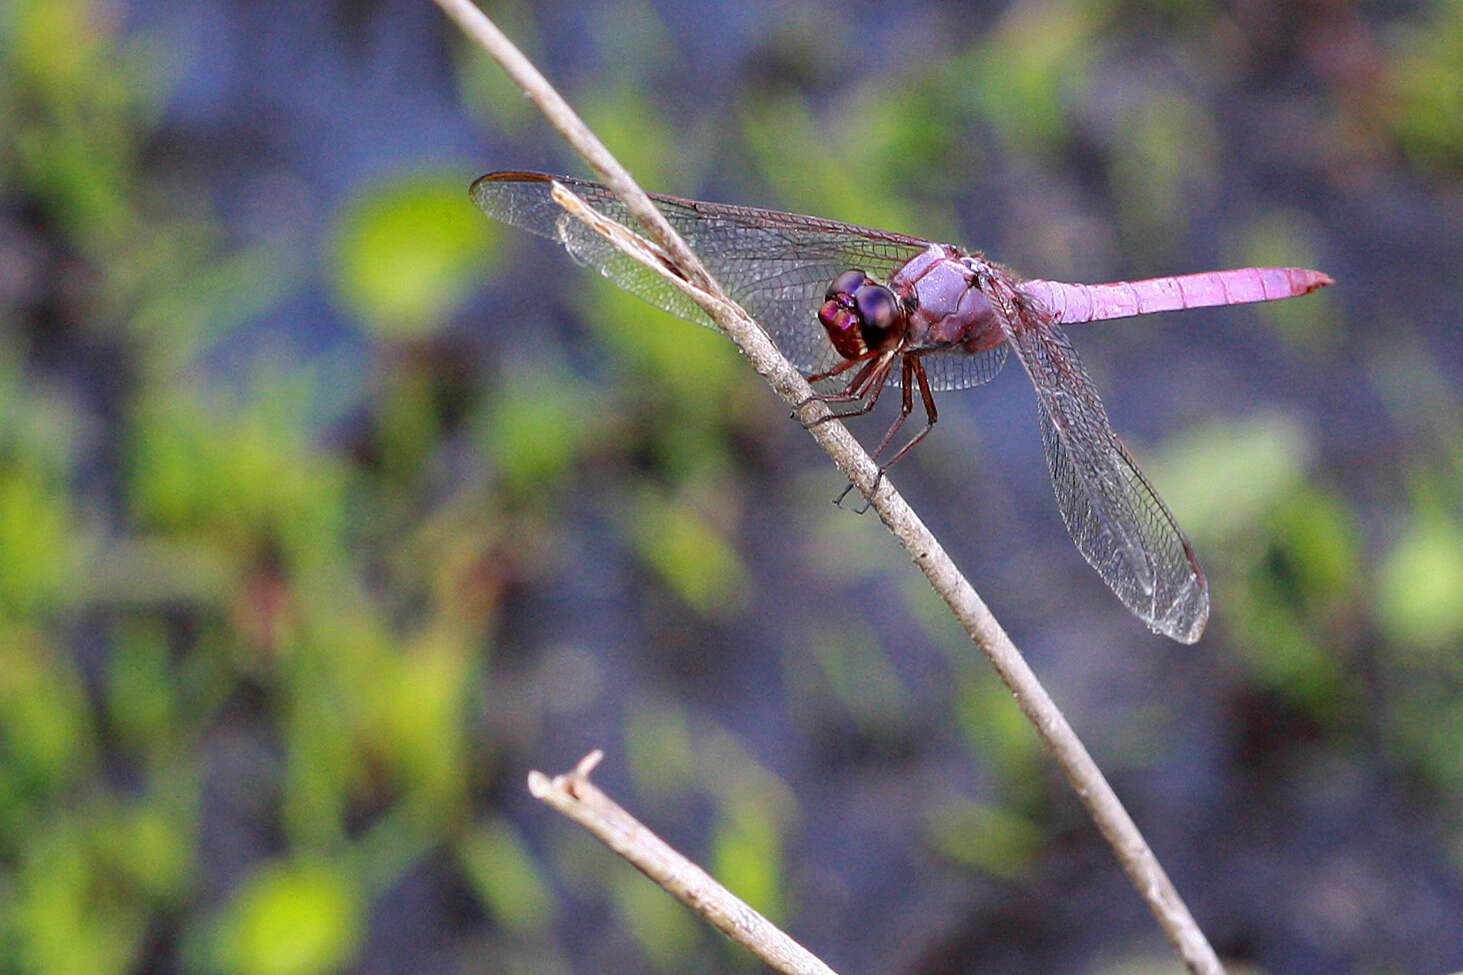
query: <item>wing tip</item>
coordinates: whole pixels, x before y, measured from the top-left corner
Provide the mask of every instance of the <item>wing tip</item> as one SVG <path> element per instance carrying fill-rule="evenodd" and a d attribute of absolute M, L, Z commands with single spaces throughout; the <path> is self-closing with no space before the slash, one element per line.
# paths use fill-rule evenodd
<path fill-rule="evenodd" d="M 1191 645 L 1201 638 L 1206 627 L 1210 609 L 1210 603 L 1206 580 L 1201 570 L 1198 570 L 1169 604 L 1166 613 L 1145 620 L 1153 631 L 1185 645 Z"/>
<path fill-rule="evenodd" d="M 1197 642 L 1202 636 L 1207 624 L 1207 606 L 1205 612 L 1196 617 L 1165 619 L 1150 622 L 1150 628 L 1156 633 L 1167 637 L 1181 644 L 1191 645 Z"/>

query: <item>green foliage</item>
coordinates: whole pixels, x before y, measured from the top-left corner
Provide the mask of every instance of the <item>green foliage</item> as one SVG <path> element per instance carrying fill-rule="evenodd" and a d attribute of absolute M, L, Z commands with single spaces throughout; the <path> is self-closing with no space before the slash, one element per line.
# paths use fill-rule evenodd
<path fill-rule="evenodd" d="M 689 910 L 639 873 L 627 868 L 616 868 L 612 890 L 620 915 L 652 969 L 659 972 L 676 972 L 684 970 L 687 960 L 697 958 L 705 951 L 706 939 L 703 922 Z"/>
<path fill-rule="evenodd" d="M 1394 68 L 1389 119 L 1403 147 L 1419 164 L 1442 173 L 1457 173 L 1463 165 L 1463 9 L 1455 3 L 1433 4 L 1430 19 L 1413 24 L 1394 41 L 1398 55 Z"/>
<path fill-rule="evenodd" d="M 83 690 L 78 676 L 66 661 L 52 659 L 51 646 L 40 629 L 13 622 L 6 626 L 8 635 L 0 681 L 0 726 L 4 731 L 4 762 L 0 769 L 5 781 L 4 804 L 9 814 L 4 821 L 5 838 L 11 843 L 19 841 L 30 822 L 44 818 L 46 803 L 92 771 L 97 758 L 94 731 L 86 717 Z"/>
<path fill-rule="evenodd" d="M 775 97 L 765 96 L 749 104 L 741 117 L 743 134 L 764 178 L 776 188 L 785 205 L 799 211 L 828 215 L 853 223 L 904 231 L 940 235 L 917 219 L 914 211 L 899 195 L 887 189 L 908 175 L 896 171 L 901 151 L 923 140 L 937 139 L 900 98 L 913 89 L 860 89 L 836 119 L 817 119 L 806 101 L 790 92 Z M 824 156 L 806 153 L 804 141 L 792 142 L 784 136 L 789 131 L 811 132 L 826 154 L 839 158 L 840 165 L 830 168 L 824 164 Z"/>
<path fill-rule="evenodd" d="M 498 230 L 462 203 L 467 195 L 460 170 L 434 175 L 402 176 L 360 197 L 342 218 L 334 250 L 335 283 L 340 303 L 384 340 L 420 338 L 434 333 L 477 284 L 476 272 L 498 239 Z"/>
<path fill-rule="evenodd" d="M 636 498 L 632 512 L 632 538 L 639 554 L 693 609 L 711 616 L 720 616 L 734 612 L 744 601 L 749 583 L 747 570 L 728 538 L 703 512 L 693 499 L 668 497 L 648 487 Z"/>
<path fill-rule="evenodd" d="M 1008 150 L 1019 155 L 1038 156 L 1049 154 L 1068 138 L 1068 101 L 1072 92 L 1082 89 L 1098 46 L 1094 39 L 1110 18 L 1105 0 L 1086 0 L 1069 4 L 1027 4 L 1013 9 L 1012 14 L 980 35 L 981 39 L 946 68 L 951 79 L 959 79 L 972 104 L 971 111 L 993 125 Z"/>
<path fill-rule="evenodd" d="M 568 478 L 583 447 L 595 431 L 590 429 L 599 412 L 577 395 L 579 387 L 561 366 L 534 360 L 514 361 L 505 367 L 483 419 L 480 435 L 487 455 L 495 462 L 504 490 L 512 497 L 528 497 L 541 494 Z"/>
<path fill-rule="evenodd" d="M 1345 351 L 1346 332 L 1340 327 L 1333 289 L 1327 288 L 1308 296 L 1305 301 L 1281 301 L 1252 306 L 1256 316 L 1269 326 L 1273 336 L 1310 362 L 1321 365 L 1329 358 Z M 1303 215 L 1289 211 L 1269 208 L 1247 226 L 1226 261 L 1234 266 L 1284 266 L 1317 267 L 1321 262 L 1313 243 L 1320 235 Z"/>
<path fill-rule="evenodd" d="M 517 831 L 504 819 L 490 819 L 474 828 L 458 845 L 458 853 L 484 903 L 497 921 L 512 931 L 526 937 L 544 936 L 554 915 L 554 901 L 541 873 L 539 865 Z"/>
<path fill-rule="evenodd" d="M 194 783 L 163 779 L 149 796 L 128 802 L 96 797 L 67 813 L 50 815 L 32 823 L 9 883 L 0 895 L 4 939 L 13 949 L 9 959 L 23 970 L 65 973 L 128 972 L 154 913 L 182 905 L 193 866 L 189 838 L 196 825 L 188 795 Z"/>
<path fill-rule="evenodd" d="M 1261 413 L 1236 420 L 1218 421 L 1194 428 L 1170 441 L 1161 456 L 1142 459 L 1142 467 L 1163 489 L 1163 494 L 1173 510 L 1181 512 L 1184 530 L 1201 551 L 1225 544 L 1253 548 L 1264 539 L 1254 534 L 1253 527 L 1282 498 L 1302 484 L 1313 449 L 1304 425 L 1285 415 Z M 1213 491 L 1214 484 L 1227 485 L 1224 491 Z"/>
<path fill-rule="evenodd" d="M 661 801 L 678 798 L 686 792 L 695 780 L 695 762 L 691 732 L 683 712 L 651 702 L 641 703 L 628 714 L 625 735 L 626 760 L 639 793 Z"/>
<path fill-rule="evenodd" d="M 341 970 L 349 961 L 362 933 L 364 904 L 348 873 L 336 866 L 319 860 L 274 864 L 256 873 L 238 892 L 221 917 L 213 962 L 220 970 L 247 975 L 308 975 Z"/>
<path fill-rule="evenodd" d="M 972 760 L 981 763 L 1000 784 L 998 792 L 1017 808 L 1035 811 L 1044 800 L 1042 773 L 1048 755 L 1009 690 L 982 660 L 968 654 L 951 661 L 953 676 L 952 708 Z"/>
<path fill-rule="evenodd" d="M 1219 137 L 1213 120 L 1177 91 L 1156 92 L 1134 100 L 1124 117 L 1114 120 L 1115 129 L 1123 135 L 1112 147 L 1113 156 L 1109 174 L 1116 211 L 1122 223 L 1122 244 L 1127 259 L 1139 267 L 1158 261 L 1175 252 L 1188 233 L 1188 219 L 1195 200 L 1209 199 L 1218 180 Z"/>
<path fill-rule="evenodd" d="M 1301 488 L 1270 511 L 1262 534 L 1270 543 L 1249 568 L 1241 598 L 1236 602 L 1233 624 L 1241 638 L 1241 646 L 1257 680 L 1323 719 L 1352 713 L 1358 691 L 1345 671 L 1344 642 L 1337 637 L 1352 617 L 1350 607 L 1359 589 L 1359 547 L 1349 515 L 1335 499 L 1318 491 Z"/>
<path fill-rule="evenodd" d="M 821 694 L 837 702 L 850 720 L 865 734 L 878 738 L 906 731 L 915 718 L 913 699 L 885 650 L 870 631 L 834 624 L 819 627 L 797 642 L 797 656 L 817 669 L 817 686 Z"/>
<path fill-rule="evenodd" d="M 83 547 L 69 499 L 59 478 L 35 461 L 15 459 L 0 469 L 0 552 L 6 553 L 4 569 L 0 571 L 0 616 L 46 614 L 60 608 L 74 592 Z"/>
<path fill-rule="evenodd" d="M 1416 514 L 1379 565 L 1377 603 L 1380 622 L 1388 636 L 1399 644 L 1420 651 L 1453 651 L 1463 640 L 1463 527 L 1449 511 L 1431 506 Z"/>
<path fill-rule="evenodd" d="M 712 841 L 711 872 L 725 886 L 744 901 L 776 924 L 786 924 L 786 897 L 787 882 L 783 869 L 783 846 L 779 822 L 772 808 L 754 792 L 742 800 L 723 803 Z"/>
<path fill-rule="evenodd" d="M 1020 816 L 989 804 L 970 800 L 947 799 L 930 814 L 926 838 L 932 847 L 943 856 L 966 867 L 1003 878 L 1018 878 L 1030 867 L 1042 849 L 1044 839 L 1040 827 Z"/>

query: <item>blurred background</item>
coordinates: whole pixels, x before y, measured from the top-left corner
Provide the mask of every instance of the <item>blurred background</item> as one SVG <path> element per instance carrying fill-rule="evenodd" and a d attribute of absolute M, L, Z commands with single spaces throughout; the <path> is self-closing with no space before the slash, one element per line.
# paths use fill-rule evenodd
<path fill-rule="evenodd" d="M 0 9 L 0 528 L 0 970 L 20 972 L 712 972 L 756 970 L 738 950 L 524 790 L 527 770 L 561 771 L 600 746 L 599 784 L 844 973 L 1177 972 L 1178 961 L 1002 687 L 879 523 L 829 504 L 844 482 L 727 341 L 626 297 L 542 240 L 487 221 L 466 199 L 472 178 L 503 167 L 586 173 L 533 109 L 430 3 L 11 0 Z M 1028 0 L 896 3 L 546 0 L 486 6 L 649 189 L 829 216 L 978 247 L 1028 276 L 1101 281 L 1264 263 L 1318 267 L 1339 283 L 1303 300 L 1084 326 L 1072 333 L 1121 433 L 1194 541 L 1211 579 L 1215 614 L 1195 648 L 1150 635 L 1080 559 L 1061 525 L 1043 463 L 1029 384 L 1015 366 L 988 387 L 940 397 L 941 425 L 894 477 L 1028 655 L 1125 800 L 1219 952 L 1241 972 L 1445 972 L 1463 968 L 1463 349 L 1463 5 L 1437 0 Z M 889 419 L 884 412 L 853 428 L 869 444 Z"/>

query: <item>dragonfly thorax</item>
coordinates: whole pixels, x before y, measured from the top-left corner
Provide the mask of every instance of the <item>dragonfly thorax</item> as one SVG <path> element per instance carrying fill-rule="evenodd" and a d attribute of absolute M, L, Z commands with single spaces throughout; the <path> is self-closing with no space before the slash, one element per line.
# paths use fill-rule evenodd
<path fill-rule="evenodd" d="M 933 245 L 898 271 L 890 280 L 892 289 L 914 307 L 906 327 L 906 347 L 912 350 L 937 350 L 957 347 L 963 353 L 974 354 L 999 344 L 1005 340 L 989 300 L 979 284 L 982 264 L 973 257 L 949 245 Z"/>

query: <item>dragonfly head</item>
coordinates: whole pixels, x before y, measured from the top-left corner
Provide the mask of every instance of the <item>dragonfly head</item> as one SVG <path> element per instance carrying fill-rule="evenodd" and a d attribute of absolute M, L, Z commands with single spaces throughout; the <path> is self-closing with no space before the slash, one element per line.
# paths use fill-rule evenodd
<path fill-rule="evenodd" d="M 841 273 L 830 285 L 819 313 L 819 319 L 836 351 L 846 359 L 856 360 L 898 345 L 906 331 L 908 309 L 892 290 L 870 278 L 862 270 L 848 270 Z"/>

